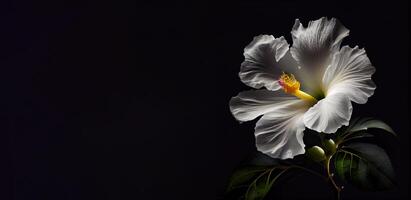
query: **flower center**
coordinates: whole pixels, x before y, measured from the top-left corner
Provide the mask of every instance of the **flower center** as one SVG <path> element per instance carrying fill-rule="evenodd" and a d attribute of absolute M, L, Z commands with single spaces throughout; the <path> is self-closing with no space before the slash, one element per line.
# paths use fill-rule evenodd
<path fill-rule="evenodd" d="M 315 103 L 317 102 L 317 99 L 316 99 L 310 95 L 300 90 L 300 82 L 296 80 L 294 75 L 292 74 L 287 74 L 283 72 L 279 80 L 279 83 L 282 87 L 285 92 L 293 95 L 301 99 L 311 101 Z"/>

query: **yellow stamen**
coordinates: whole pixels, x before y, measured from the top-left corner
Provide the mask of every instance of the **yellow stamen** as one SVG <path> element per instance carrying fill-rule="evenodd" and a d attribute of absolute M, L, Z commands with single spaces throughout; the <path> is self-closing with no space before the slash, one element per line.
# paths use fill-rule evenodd
<path fill-rule="evenodd" d="M 280 78 L 279 83 L 282 87 L 285 92 L 294 95 L 299 98 L 305 100 L 311 101 L 313 102 L 317 102 L 317 99 L 316 99 L 310 95 L 300 90 L 300 82 L 296 80 L 294 75 L 292 74 L 289 75 L 283 72 L 283 73 Z"/>

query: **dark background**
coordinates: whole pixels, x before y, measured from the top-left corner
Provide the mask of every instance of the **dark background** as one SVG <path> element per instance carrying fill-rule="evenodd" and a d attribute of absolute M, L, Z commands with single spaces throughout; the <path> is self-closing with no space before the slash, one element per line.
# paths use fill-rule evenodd
<path fill-rule="evenodd" d="M 305 24 L 323 16 L 336 17 L 352 32 L 343 44 L 364 46 L 377 71 L 373 78 L 377 85 L 377 90 L 366 105 L 354 105 L 354 116 L 373 116 L 388 122 L 400 136 L 387 147 L 398 176 L 398 188 L 387 192 L 363 193 L 347 185 L 342 199 L 408 199 L 409 173 L 408 54 L 408 6 L 406 1 L 261 1 L 238 1 L 232 4 L 196 3 L 138 3 L 134 1 L 41 1 L 2 1 L 0 7 L 1 64 L 0 69 L 0 157 L 0 199 L 78 200 L 102 199 L 180 199 L 211 200 L 221 196 L 232 170 L 241 162 L 255 152 L 253 129 L 255 122 L 240 124 L 230 115 L 227 101 L 239 92 L 248 89 L 238 78 L 239 66 L 243 59 L 243 49 L 256 34 L 272 34 L 276 37 L 285 36 L 291 45 L 290 31 L 296 17 Z M 302 177 L 290 184 L 282 186 L 280 192 L 284 199 L 304 198 L 309 199 L 329 198 L 331 194 L 325 183 L 312 177 Z"/>

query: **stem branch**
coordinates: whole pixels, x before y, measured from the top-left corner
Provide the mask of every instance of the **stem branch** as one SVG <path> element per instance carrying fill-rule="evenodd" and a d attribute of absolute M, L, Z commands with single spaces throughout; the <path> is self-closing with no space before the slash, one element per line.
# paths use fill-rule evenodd
<path fill-rule="evenodd" d="M 335 189 L 337 193 L 337 200 L 340 200 L 340 195 L 341 189 L 335 182 L 331 173 L 330 172 L 330 163 L 332 156 L 329 156 L 325 161 L 325 166 L 327 173 L 327 175 L 332 184 Z"/>

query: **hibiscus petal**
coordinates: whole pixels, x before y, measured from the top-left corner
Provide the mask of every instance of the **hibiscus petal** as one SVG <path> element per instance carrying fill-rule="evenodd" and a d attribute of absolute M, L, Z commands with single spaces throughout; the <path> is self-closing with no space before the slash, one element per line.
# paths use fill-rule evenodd
<path fill-rule="evenodd" d="M 304 123 L 306 127 L 318 132 L 329 133 L 333 133 L 339 128 L 343 125 L 348 125 L 351 117 L 352 111 L 352 107 L 350 99 L 345 94 L 337 93 L 332 95 L 328 95 L 323 99 L 318 102 L 312 107 L 304 114 Z"/>
<path fill-rule="evenodd" d="M 240 121 L 249 121 L 254 119 L 259 116 L 277 109 L 280 107 L 286 106 L 293 102 L 298 101 L 297 97 L 290 95 L 282 91 L 271 91 L 263 89 L 259 90 L 255 90 L 245 91 L 240 93 L 235 97 L 231 98 L 229 103 L 231 112 L 236 119 Z"/>
<path fill-rule="evenodd" d="M 257 150 L 258 150 L 274 158 L 287 159 L 303 153 L 305 152 L 303 138 L 303 132 L 305 128 L 303 121 L 304 112 L 308 109 L 307 103 L 301 100 L 296 100 L 289 104 L 284 106 L 278 106 L 277 109 L 265 114 L 257 123 L 255 129 L 255 137 Z"/>
<path fill-rule="evenodd" d="M 331 63 L 324 74 L 323 80 L 323 84 L 326 91 L 327 95 L 330 95 L 338 93 L 342 93 L 349 97 L 351 101 L 361 104 L 366 103 L 369 97 L 372 96 L 376 87 L 371 78 L 372 75 L 375 71 L 375 69 L 368 58 L 364 49 L 359 49 L 358 46 L 351 48 L 347 46 L 343 46 L 338 54 L 335 54 Z"/>
<path fill-rule="evenodd" d="M 297 60 L 300 65 L 306 68 L 312 68 L 308 70 L 314 70 L 322 75 L 323 71 L 327 65 L 327 62 L 331 59 L 330 56 L 334 52 L 338 51 L 343 38 L 349 35 L 349 30 L 344 27 L 337 19 L 333 18 L 329 20 L 325 17 L 319 19 L 314 21 L 310 21 L 306 29 L 297 18 L 291 32 L 293 40 L 293 44 L 290 51 L 295 60 Z"/>
<path fill-rule="evenodd" d="M 275 38 L 271 35 L 261 35 L 255 37 L 249 45 L 245 47 L 244 51 L 244 55 L 245 59 L 241 65 L 239 76 L 242 81 L 247 85 L 254 88 L 259 89 L 265 87 L 269 90 L 277 90 L 281 88 L 278 82 L 278 78 L 279 78 L 282 72 L 282 67 L 279 62 L 289 50 L 289 45 L 284 38 L 285 37 Z"/>

